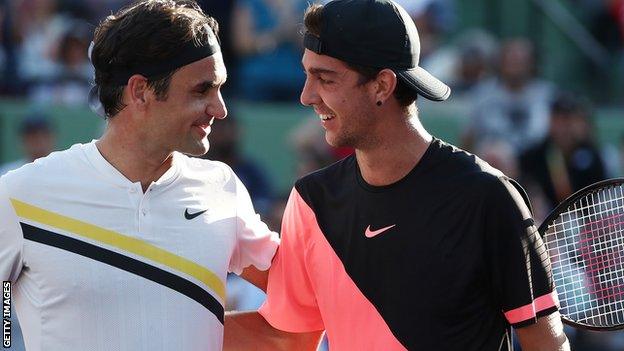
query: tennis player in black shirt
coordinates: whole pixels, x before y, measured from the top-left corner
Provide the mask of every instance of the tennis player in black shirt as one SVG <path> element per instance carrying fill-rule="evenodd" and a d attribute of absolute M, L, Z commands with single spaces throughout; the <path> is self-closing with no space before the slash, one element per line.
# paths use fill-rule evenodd
<path fill-rule="evenodd" d="M 267 300 L 258 313 L 230 315 L 226 322 L 226 349 L 279 349 L 294 339 L 309 340 L 325 329 L 331 350 L 420 350 L 479 351 L 512 350 L 511 327 L 515 327 L 524 351 L 570 349 L 560 321 L 548 257 L 533 221 L 525 193 L 517 183 L 477 157 L 431 136 L 421 125 L 415 103 L 418 96 L 441 102 L 450 96 L 450 88 L 418 66 L 419 40 L 415 25 L 403 8 L 389 0 L 334 0 L 325 5 L 312 5 L 305 14 L 305 51 L 302 61 L 307 78 L 300 101 L 317 111 L 329 145 L 354 147 L 356 154 L 296 181 L 284 215 L 281 244 L 269 272 Z"/>

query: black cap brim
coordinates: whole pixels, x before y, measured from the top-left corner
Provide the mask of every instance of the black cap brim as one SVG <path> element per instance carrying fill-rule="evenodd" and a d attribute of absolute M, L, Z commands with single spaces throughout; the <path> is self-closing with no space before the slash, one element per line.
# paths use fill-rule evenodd
<path fill-rule="evenodd" d="M 409 86 L 413 88 L 418 94 L 430 100 L 437 101 L 444 101 L 451 95 L 451 88 L 425 70 L 420 67 L 416 67 L 409 70 L 395 72 L 400 79 Z"/>

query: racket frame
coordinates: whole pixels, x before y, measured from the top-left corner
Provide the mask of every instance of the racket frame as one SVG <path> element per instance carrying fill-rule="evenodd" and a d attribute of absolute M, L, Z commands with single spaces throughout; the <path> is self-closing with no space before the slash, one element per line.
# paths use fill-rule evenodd
<path fill-rule="evenodd" d="M 603 188 L 613 185 L 624 184 L 624 178 L 613 178 L 597 182 L 583 188 L 577 191 L 571 195 L 553 209 L 542 223 L 538 229 L 538 231 L 543 240 L 550 224 L 555 220 L 563 213 L 569 211 L 571 205 L 581 198 L 598 191 Z M 602 327 L 583 324 L 573 321 L 563 314 L 561 314 L 561 318 L 564 323 L 576 328 L 597 331 L 611 331 L 624 329 L 624 321 L 620 325 L 609 327 Z"/>

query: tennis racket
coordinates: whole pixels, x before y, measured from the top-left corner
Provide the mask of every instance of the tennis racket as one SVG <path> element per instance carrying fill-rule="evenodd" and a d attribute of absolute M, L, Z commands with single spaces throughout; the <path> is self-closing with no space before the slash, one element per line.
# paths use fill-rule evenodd
<path fill-rule="evenodd" d="M 556 207 L 548 216 L 539 229 L 551 261 L 553 278 L 560 303 L 560 314 L 565 323 L 578 328 L 594 330 L 614 330 L 624 328 L 624 178 L 601 181 L 591 185 L 573 194 Z"/>

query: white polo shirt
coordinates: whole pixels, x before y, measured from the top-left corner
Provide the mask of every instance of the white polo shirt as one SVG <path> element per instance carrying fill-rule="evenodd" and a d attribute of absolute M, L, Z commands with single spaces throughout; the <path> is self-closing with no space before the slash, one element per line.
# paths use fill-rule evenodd
<path fill-rule="evenodd" d="M 270 231 L 255 213 L 246 189 L 228 166 L 223 163 L 193 158 L 175 152 L 172 167 L 143 194 L 141 183 L 132 183 L 103 158 L 94 143 L 78 144 L 65 151 L 53 153 L 0 178 L 0 277 L 14 282 L 13 297 L 28 350 L 221 350 L 226 276 L 228 271 L 238 273 L 251 264 L 264 271 L 269 267 L 279 241 L 277 234 Z"/>

